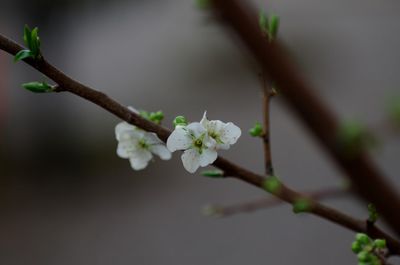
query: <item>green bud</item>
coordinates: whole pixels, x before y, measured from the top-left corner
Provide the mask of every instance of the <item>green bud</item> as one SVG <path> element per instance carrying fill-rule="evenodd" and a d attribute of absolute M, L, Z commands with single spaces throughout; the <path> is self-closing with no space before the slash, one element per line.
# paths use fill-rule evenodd
<path fill-rule="evenodd" d="M 340 146 L 349 158 L 351 158 L 357 155 L 364 150 L 369 149 L 377 145 L 377 141 L 375 137 L 367 131 L 365 127 L 361 123 L 354 121 L 349 121 L 343 123 L 340 127 L 338 133 L 338 140 Z"/>
<path fill-rule="evenodd" d="M 212 4 L 212 0 L 196 0 L 195 3 L 197 8 L 202 9 L 207 9 L 211 8 Z"/>
<path fill-rule="evenodd" d="M 311 203 L 309 199 L 305 198 L 301 198 L 299 199 L 293 203 L 293 212 L 297 214 L 298 213 L 307 212 L 311 210 Z"/>
<path fill-rule="evenodd" d="M 25 45 L 29 48 L 30 53 L 30 57 L 37 59 L 40 55 L 40 39 L 38 35 L 38 28 L 36 27 L 32 30 L 26 25 L 25 24 L 24 31 L 24 35 L 23 37 Z"/>
<path fill-rule="evenodd" d="M 374 240 L 374 246 L 379 249 L 383 249 L 386 248 L 386 240 L 382 239 L 378 239 Z"/>
<path fill-rule="evenodd" d="M 278 178 L 274 176 L 270 176 L 264 181 L 263 185 L 263 189 L 270 193 L 275 194 L 279 192 L 282 185 Z"/>
<path fill-rule="evenodd" d="M 178 116 L 174 119 L 173 123 L 175 127 L 179 125 L 180 126 L 186 126 L 188 123 L 185 117 L 183 116 Z"/>
<path fill-rule="evenodd" d="M 268 20 L 268 30 L 269 40 L 271 41 L 275 39 L 276 39 L 279 27 L 279 23 L 280 21 L 279 16 L 275 15 L 271 15 Z"/>
<path fill-rule="evenodd" d="M 362 250 L 362 246 L 361 246 L 360 242 L 356 241 L 354 241 L 351 246 L 352 251 L 356 254 L 357 254 Z"/>
<path fill-rule="evenodd" d="M 35 93 L 43 93 L 54 92 L 54 88 L 45 82 L 31 82 L 27 83 L 21 84 L 23 85 L 21 86 L 28 90 Z"/>
<path fill-rule="evenodd" d="M 378 215 L 375 205 L 370 203 L 369 205 L 368 203 L 368 211 L 369 215 L 368 220 L 369 222 L 374 223 L 377 221 L 378 217 Z"/>
<path fill-rule="evenodd" d="M 220 170 L 204 170 L 206 171 L 202 171 L 201 174 L 206 177 L 215 178 L 219 178 L 224 177 L 224 172 Z"/>
<path fill-rule="evenodd" d="M 203 207 L 202 211 L 203 215 L 213 217 L 221 217 L 223 216 L 223 212 L 221 208 L 217 206 L 211 205 L 207 205 Z"/>
<path fill-rule="evenodd" d="M 22 50 L 18 52 L 14 57 L 14 62 L 17 62 L 33 56 L 32 52 L 29 50 Z"/>
<path fill-rule="evenodd" d="M 149 115 L 149 119 L 154 122 L 158 124 L 160 124 L 163 119 L 164 119 L 164 115 L 162 111 L 158 111 L 156 112 L 151 112 Z"/>
<path fill-rule="evenodd" d="M 269 22 L 268 18 L 265 12 L 264 11 L 260 11 L 259 16 L 259 26 L 261 30 L 264 34 L 268 34 Z"/>
<path fill-rule="evenodd" d="M 140 110 L 139 113 L 139 115 L 145 119 L 150 120 L 150 113 L 146 111 L 142 110 Z"/>
<path fill-rule="evenodd" d="M 371 241 L 372 240 L 368 237 L 369 236 L 363 233 L 357 233 L 356 236 L 356 241 L 363 245 L 366 245 L 370 243 Z"/>
<path fill-rule="evenodd" d="M 369 262 L 370 265 L 380 265 L 382 264 L 379 258 L 375 255 L 371 255 L 371 260 Z"/>
<path fill-rule="evenodd" d="M 371 260 L 371 256 L 373 256 L 372 254 L 366 251 L 362 251 L 358 253 L 357 258 L 358 256 L 358 261 L 361 262 L 367 262 Z"/>
<path fill-rule="evenodd" d="M 255 127 L 253 127 L 249 130 L 249 134 L 254 137 L 259 137 L 263 135 L 263 130 L 262 125 L 258 122 L 256 122 L 254 126 Z"/>

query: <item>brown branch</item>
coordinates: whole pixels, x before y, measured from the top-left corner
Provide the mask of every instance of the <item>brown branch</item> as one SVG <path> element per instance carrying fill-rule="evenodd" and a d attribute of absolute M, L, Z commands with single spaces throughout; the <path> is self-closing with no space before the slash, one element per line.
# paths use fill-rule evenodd
<path fill-rule="evenodd" d="M 263 90 L 263 136 L 264 153 L 265 167 L 265 171 L 267 175 L 274 175 L 272 160 L 271 144 L 270 129 L 270 101 L 272 96 L 274 95 L 272 87 L 268 83 L 268 81 L 266 77 L 266 73 L 264 71 L 261 75 L 261 79 Z"/>
<path fill-rule="evenodd" d="M 72 79 L 50 64 L 43 58 L 39 60 L 26 59 L 24 61 L 54 81 L 58 86 L 58 91 L 66 91 L 79 96 L 99 106 L 112 113 L 121 119 L 129 123 L 139 127 L 147 131 L 156 133 L 165 142 L 171 132 L 166 128 L 149 121 L 134 113 L 109 97 L 103 93 L 88 87 Z M 320 217 L 357 232 L 363 232 L 368 234 L 373 238 L 385 238 L 391 253 L 400 255 L 400 243 L 378 228 L 371 229 L 363 222 L 329 207 L 323 205 L 309 198 L 311 206 L 310 211 Z M 264 177 L 241 167 L 219 156 L 213 165 L 221 169 L 228 175 L 263 189 Z M 292 204 L 302 198 L 308 198 L 308 197 L 287 187 L 282 185 L 278 193 L 275 193 L 276 196 L 285 201 Z M 14 55 L 24 48 L 0 34 L 0 49 Z"/>
<path fill-rule="evenodd" d="M 367 201 L 375 204 L 383 217 L 396 233 L 400 236 L 400 196 L 394 191 L 394 186 L 388 183 L 381 173 L 364 152 L 353 158 L 349 158 L 338 145 L 337 137 L 338 125 L 336 118 L 328 107 L 307 83 L 301 78 L 282 47 L 278 41 L 270 43 L 261 36 L 257 21 L 257 17 L 246 1 L 234 0 L 213 0 L 213 5 L 223 21 L 232 27 L 279 88 L 291 108 L 305 124 L 342 170 L 349 177 L 358 193 Z"/>
<path fill-rule="evenodd" d="M 282 204 L 283 202 L 282 200 L 276 197 L 263 197 L 263 198 L 247 202 L 226 206 L 221 206 L 215 205 L 216 211 L 224 217 L 228 217 L 234 215 L 242 213 L 249 213 L 277 206 Z M 349 194 L 349 188 L 342 188 L 333 187 L 314 191 L 304 192 L 303 193 L 314 200 L 318 201 L 331 198 L 336 198 L 345 195 Z"/>

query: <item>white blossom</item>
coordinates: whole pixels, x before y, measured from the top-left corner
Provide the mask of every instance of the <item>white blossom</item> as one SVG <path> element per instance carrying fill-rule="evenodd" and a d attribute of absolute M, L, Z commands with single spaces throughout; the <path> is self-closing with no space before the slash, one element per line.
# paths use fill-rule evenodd
<path fill-rule="evenodd" d="M 200 122 L 207 131 L 208 135 L 216 141 L 216 149 L 225 149 L 225 150 L 229 149 L 231 145 L 235 144 L 241 135 L 241 129 L 237 126 L 231 122 L 225 123 L 219 120 L 208 120 L 206 116 L 206 112 L 205 111 L 203 117 Z"/>
<path fill-rule="evenodd" d="M 207 131 L 202 124 L 198 122 L 194 122 L 186 126 L 176 126 L 175 130 L 172 132 L 167 141 L 167 147 L 169 151 L 173 152 L 177 150 L 185 150 L 181 157 L 184 167 L 188 172 L 193 173 L 200 167 L 204 167 L 211 164 L 215 161 L 217 157 L 217 153 L 215 148 L 216 144 L 215 140 L 208 135 Z"/>
<path fill-rule="evenodd" d="M 153 157 L 153 153 L 158 156 L 164 160 L 168 160 L 171 158 L 171 154 L 169 150 L 165 147 L 164 143 L 160 140 L 156 134 L 144 131 L 136 127 L 125 122 L 121 122 L 116 126 L 115 130 L 116 138 L 118 142 L 117 155 L 122 158 L 129 159 L 131 166 L 134 170 L 141 170 L 145 168 Z"/>
<path fill-rule="evenodd" d="M 213 163 L 217 158 L 217 150 L 222 149 L 229 149 L 230 146 L 236 143 L 241 134 L 241 129 L 231 122 L 225 123 L 218 120 L 208 120 L 205 112 L 201 122 L 193 122 L 186 126 L 178 125 L 169 137 L 167 141 L 167 148 L 172 152 L 179 150 L 185 150 L 181 157 L 185 169 L 191 173 L 193 173 L 200 167 L 204 167 Z"/>

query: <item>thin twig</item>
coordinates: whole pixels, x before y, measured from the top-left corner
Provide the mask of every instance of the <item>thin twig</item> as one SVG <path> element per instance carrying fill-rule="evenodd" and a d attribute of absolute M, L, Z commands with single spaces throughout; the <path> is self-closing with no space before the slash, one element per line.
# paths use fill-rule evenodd
<path fill-rule="evenodd" d="M 247 202 L 226 206 L 221 206 L 215 205 L 216 211 L 223 217 L 227 217 L 238 214 L 243 213 L 249 213 L 274 207 L 282 204 L 283 202 L 282 200 L 276 197 L 263 197 L 263 198 Z M 308 197 L 318 201 L 327 199 L 340 197 L 349 194 L 349 189 L 347 188 L 329 187 L 331 188 L 327 188 L 314 191 L 304 192 Z"/>
<path fill-rule="evenodd" d="M 95 90 L 76 81 L 69 77 L 52 65 L 47 62 L 44 58 L 35 61 L 29 58 L 24 61 L 55 82 L 63 90 L 79 96 L 101 107 L 125 121 L 141 128 L 147 131 L 156 133 L 165 142 L 172 131 L 145 119 L 131 111 L 103 93 Z M 377 228 L 371 231 L 364 221 L 356 219 L 339 211 L 321 204 L 304 195 L 293 190 L 282 184 L 278 193 L 273 194 L 281 199 L 292 204 L 303 198 L 307 198 L 310 203 L 310 212 L 320 217 L 357 232 L 363 232 L 368 234 L 373 238 L 385 238 L 392 254 L 400 254 L 400 243 L 389 235 Z M 224 171 L 226 175 L 234 177 L 264 190 L 263 185 L 265 177 L 243 168 L 221 157 L 220 157 L 212 164 Z M 14 55 L 24 48 L 0 34 L 0 49 Z"/>
<path fill-rule="evenodd" d="M 262 90 L 263 96 L 263 136 L 262 134 L 263 140 L 264 150 L 265 170 L 266 174 L 271 176 L 274 175 L 272 160 L 271 144 L 270 131 L 270 102 L 272 95 L 273 97 L 273 92 L 272 88 L 268 83 L 264 70 L 261 75 L 261 79 L 263 91 Z"/>

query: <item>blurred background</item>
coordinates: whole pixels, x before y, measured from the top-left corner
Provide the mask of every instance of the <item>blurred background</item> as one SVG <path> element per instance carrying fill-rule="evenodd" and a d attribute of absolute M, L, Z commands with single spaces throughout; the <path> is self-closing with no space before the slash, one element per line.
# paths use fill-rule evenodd
<path fill-rule="evenodd" d="M 120 120 L 96 106 L 67 93 L 38 95 L 20 89 L 20 83 L 47 79 L 22 63 L 13 64 L 11 56 L 0 51 L 0 263 L 9 265 L 168 264 L 212 265 L 267 264 L 356 264 L 356 259 L 349 249 L 355 233 L 313 216 L 293 214 L 290 207 L 285 205 L 253 213 L 217 219 L 202 215 L 201 208 L 210 203 L 226 205 L 262 198 L 264 193 L 248 185 L 235 180 L 215 180 L 189 174 L 182 167 L 179 153 L 169 162 L 157 160 L 143 171 L 134 172 L 127 161 L 117 157 L 114 127 Z M 259 69 L 247 52 L 225 28 L 215 22 L 211 14 L 196 8 L 193 1 L 177 0 L 96 1 L 92 0 L 18 0 L 10 1 L 2 0 L 0 11 L 0 32 L 22 43 L 23 24 L 39 27 L 43 53 L 48 60 L 74 78 L 108 94 L 123 104 L 150 111 L 163 110 L 166 116 L 165 123 L 168 127 L 175 116 L 184 115 L 191 120 L 199 120 L 206 109 L 210 118 L 235 122 L 244 132 L 237 145 L 221 155 L 257 172 L 263 172 L 262 143 L 245 133 L 262 115 L 260 84 L 257 76 Z M 369 124 L 378 123 L 384 119 L 386 99 L 399 94 L 400 2 L 391 0 L 347 0 L 327 1 L 307 0 L 251 1 L 257 7 L 281 15 L 280 37 L 289 48 L 299 68 L 315 87 L 330 107 L 343 119 L 357 118 Z M 299 190 L 308 190 L 343 185 L 342 176 L 279 98 L 273 98 L 271 114 L 273 160 L 276 172 L 288 185 Z M 399 140 L 387 139 L 382 147 L 373 154 L 375 160 L 395 185 L 399 186 Z M 326 202 L 361 219 L 367 217 L 366 204 L 348 196 Z"/>

